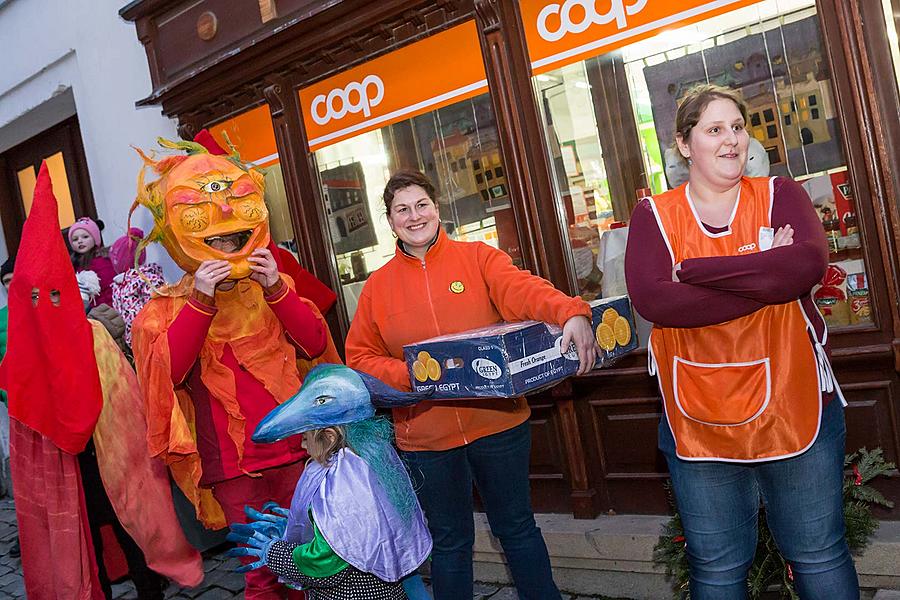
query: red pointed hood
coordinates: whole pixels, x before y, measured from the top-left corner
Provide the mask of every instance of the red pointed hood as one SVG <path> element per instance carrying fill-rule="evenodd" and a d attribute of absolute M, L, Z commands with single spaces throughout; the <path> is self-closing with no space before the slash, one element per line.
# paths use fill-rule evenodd
<path fill-rule="evenodd" d="M 91 329 L 86 317 L 72 265 L 61 234 L 56 200 L 47 166 L 43 164 L 37 179 L 31 211 L 24 225 L 9 296 L 8 350 L 2 365 L 0 385 L 8 391 L 10 416 L 50 439 L 61 450 L 74 454 L 82 451 L 92 434 L 102 406 L 102 395 L 97 365 L 94 355 Z"/>

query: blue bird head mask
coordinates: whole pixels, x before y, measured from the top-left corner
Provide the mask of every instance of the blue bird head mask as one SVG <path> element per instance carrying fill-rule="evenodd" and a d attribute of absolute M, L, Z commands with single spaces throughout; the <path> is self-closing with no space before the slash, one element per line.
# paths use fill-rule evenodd
<path fill-rule="evenodd" d="M 418 394 L 401 392 L 368 375 L 340 364 L 323 364 L 315 367 L 307 374 L 299 391 L 291 398 L 270 412 L 257 426 L 252 436 L 252 441 L 258 443 L 272 443 L 306 431 L 332 426 L 351 424 L 374 417 L 376 408 L 392 408 L 410 406 L 426 398 L 431 394 Z"/>

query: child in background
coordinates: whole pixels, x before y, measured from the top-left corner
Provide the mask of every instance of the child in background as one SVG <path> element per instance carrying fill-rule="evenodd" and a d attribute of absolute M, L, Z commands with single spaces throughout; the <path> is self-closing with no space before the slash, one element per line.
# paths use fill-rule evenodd
<path fill-rule="evenodd" d="M 113 243 L 108 254 L 116 274 L 112 283 L 112 307 L 121 315 L 125 322 L 125 341 L 130 347 L 132 323 L 137 315 L 150 298 L 154 289 L 165 285 L 161 266 L 156 263 L 145 264 L 146 252 L 142 250 L 136 258 L 138 245 L 145 235 L 140 228 L 132 227 L 128 232 Z"/>
<path fill-rule="evenodd" d="M 93 307 L 103 304 L 112 305 L 112 292 L 111 285 L 115 272 L 111 261 L 108 256 L 109 252 L 107 248 L 103 246 L 99 224 L 87 217 L 82 217 L 69 227 L 68 239 L 72 249 L 71 260 L 76 273 L 87 270 L 95 271 L 100 281 L 100 294 L 92 300 L 91 306 Z"/>

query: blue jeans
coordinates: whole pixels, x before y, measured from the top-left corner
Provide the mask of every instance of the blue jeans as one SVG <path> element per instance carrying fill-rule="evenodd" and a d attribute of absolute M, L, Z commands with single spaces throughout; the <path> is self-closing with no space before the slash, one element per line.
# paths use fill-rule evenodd
<path fill-rule="evenodd" d="M 836 398 L 825 407 L 818 438 L 810 449 L 797 457 L 749 465 L 711 461 L 693 462 L 676 458 L 674 441 L 664 414 L 659 427 L 659 447 L 667 459 L 677 504 L 684 526 L 690 570 L 690 591 L 693 600 L 729 600 L 747 598 L 747 575 L 753 561 L 757 543 L 757 522 L 760 497 L 765 505 L 767 523 L 781 553 L 791 565 L 796 589 L 803 600 L 857 600 L 859 596 L 858 578 L 846 541 L 842 497 L 843 463 L 846 432 L 842 405 Z"/>
<path fill-rule="evenodd" d="M 547 549 L 539 529 L 536 525 L 530 502 L 529 469 L 531 439 L 530 424 L 526 422 L 511 429 L 479 439 L 467 445 L 443 451 L 402 452 L 434 541 L 431 566 L 433 592 L 436 600 L 459 600 L 473 597 L 473 556 L 474 530 L 472 485 L 474 481 L 484 505 L 492 532 L 501 542 L 520 599 L 525 600 L 559 600 L 561 596 L 553 581 Z"/>

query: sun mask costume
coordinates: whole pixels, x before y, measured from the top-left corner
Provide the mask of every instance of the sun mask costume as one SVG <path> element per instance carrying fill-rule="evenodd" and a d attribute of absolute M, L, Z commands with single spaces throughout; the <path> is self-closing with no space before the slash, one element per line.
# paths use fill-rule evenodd
<path fill-rule="evenodd" d="M 103 485 L 120 522 L 143 551 L 151 568 L 185 585 L 197 585 L 203 577 L 201 558 L 185 539 L 175 515 L 168 478 L 163 464 L 148 457 L 142 432 L 146 431 L 135 374 L 102 325 L 87 320 L 74 271 L 60 232 L 57 204 L 46 165 L 41 165 L 31 211 L 25 223 L 9 299 L 10 316 L 8 353 L 0 368 L 0 381 L 9 394 L 13 471 L 25 585 L 29 598 L 102 599 L 77 456 L 93 437 Z"/>
<path fill-rule="evenodd" d="M 251 262 L 264 255 L 271 266 L 275 262 L 267 246 L 270 242 L 262 174 L 242 163 L 234 150 L 228 155 L 213 154 L 198 142 L 161 142 L 162 147 L 188 152 L 154 159 L 139 151 L 146 165 L 138 179 L 138 195 L 132 211 L 139 205 L 151 210 L 155 227 L 137 247 L 137 255 L 148 242 L 159 241 L 187 274 L 176 284 L 159 289 L 136 317 L 132 330 L 133 349 L 149 423 L 148 443 L 150 454 L 166 461 L 177 484 L 196 508 L 198 519 L 208 528 L 217 529 L 244 516 L 242 498 L 247 489 L 289 495 L 306 454 L 297 442 L 263 446 L 252 443 L 249 435 L 260 419 L 297 390 L 305 373 L 318 361 L 340 362 L 324 320 L 313 303 L 294 290 L 294 280 L 272 268 L 278 280 L 264 288 L 252 275 Z M 224 260 L 231 264 L 231 270 L 210 296 L 196 289 L 194 272 L 206 261 Z M 260 573 L 247 576 L 247 598 L 258 590 L 273 590 L 278 581 L 253 581 Z M 149 168 L 160 177 L 146 184 L 144 172 Z"/>
<path fill-rule="evenodd" d="M 170 142 L 160 139 L 160 144 L 168 148 L 185 150 L 189 154 L 170 156 L 156 162 L 139 151 L 146 164 L 163 177 L 145 187 L 143 169 L 139 180 L 137 204 L 145 206 L 153 214 L 155 226 L 147 241 L 160 241 L 177 265 L 190 274 L 205 260 L 226 260 L 233 265 L 229 279 L 245 279 L 251 273 L 247 259 L 255 249 L 266 247 L 270 243 L 268 213 L 264 200 L 264 176 L 257 170 L 245 167 L 235 153 L 227 157 L 209 153 L 205 147 L 194 142 Z"/>
<path fill-rule="evenodd" d="M 264 514 L 248 508 L 248 514 L 256 521 L 250 524 L 233 524 L 229 539 L 249 545 L 229 552 L 234 556 L 254 556 L 257 560 L 243 569 L 266 566 L 283 578 L 306 589 L 310 599 L 339 600 L 362 597 L 384 600 L 399 598 L 430 598 L 415 572 L 431 552 L 432 541 L 409 478 L 392 445 L 393 431 L 389 421 L 376 415 L 375 410 L 413 405 L 428 395 L 398 392 L 375 378 L 342 365 L 319 365 L 310 372 L 297 394 L 265 417 L 254 431 L 253 440 L 269 443 L 309 431 L 342 425 L 347 443 L 325 460 L 326 464 L 311 460 L 296 486 L 289 511 L 271 505 L 263 506 Z"/>

